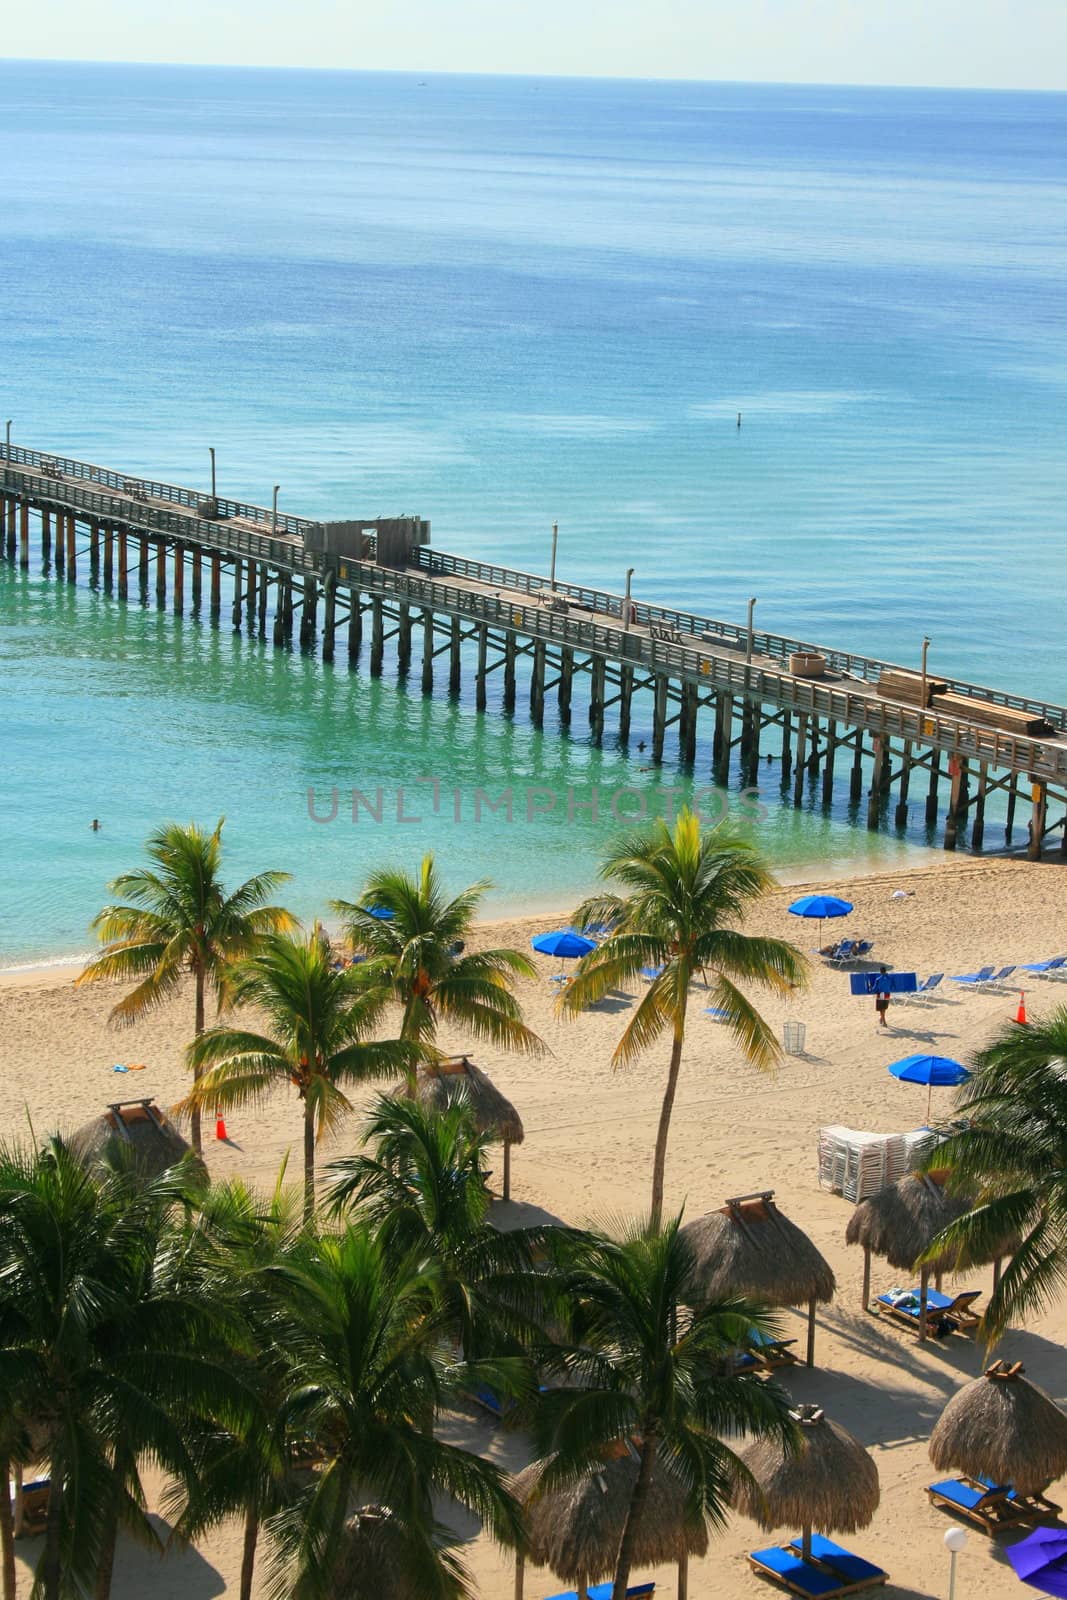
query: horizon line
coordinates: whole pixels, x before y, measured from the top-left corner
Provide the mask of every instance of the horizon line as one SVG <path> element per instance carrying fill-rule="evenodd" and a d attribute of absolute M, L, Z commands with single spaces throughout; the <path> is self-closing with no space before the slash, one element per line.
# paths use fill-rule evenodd
<path fill-rule="evenodd" d="M 684 75 L 638 75 L 619 73 L 525 72 L 514 69 L 483 69 L 331 66 L 316 64 L 245 63 L 228 61 L 208 62 L 127 58 L 40 56 L 13 56 L 0 58 L 0 67 L 47 64 L 55 66 L 156 68 L 214 72 L 234 71 L 254 73 L 318 74 L 336 76 L 383 76 L 427 78 L 503 78 L 532 81 L 591 83 L 678 84 L 709 86 L 876 90 L 891 92 L 925 91 L 950 94 L 989 94 L 1066 96 L 1067 85 L 1061 88 L 1013 87 L 982 84 L 969 85 L 928 82 L 892 83 L 838 79 L 739 78 L 695 77 Z"/>

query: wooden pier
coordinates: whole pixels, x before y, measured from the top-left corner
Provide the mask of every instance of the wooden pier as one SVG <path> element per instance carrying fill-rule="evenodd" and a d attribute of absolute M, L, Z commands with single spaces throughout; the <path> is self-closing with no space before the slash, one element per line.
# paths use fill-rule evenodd
<path fill-rule="evenodd" d="M 583 684 L 590 735 L 598 743 L 609 729 L 628 744 L 635 694 L 651 697 L 651 759 L 696 770 L 700 724 L 708 773 L 715 785 L 767 783 L 767 758 L 778 759 L 777 780 L 796 806 L 845 799 L 870 829 L 906 827 L 913 813 L 950 848 L 986 845 L 986 807 L 995 794 L 1005 797 L 1004 844 L 1012 845 L 1021 801 L 1030 858 L 1038 859 L 1052 833 L 1067 853 L 1067 707 L 939 675 L 928 680 L 890 663 L 727 622 L 432 549 L 428 524 L 414 518 L 316 522 L 20 447 L 0 448 L 0 548 L 8 560 L 28 569 L 34 535 L 46 570 L 70 584 L 84 574 L 122 601 L 131 597 L 192 611 L 273 642 L 384 673 L 387 643 L 399 675 L 410 674 L 414 655 L 425 695 L 442 679 L 451 695 L 461 693 L 464 672 L 473 670 L 475 707 L 487 710 L 489 677 L 500 672 L 502 713 L 517 713 L 520 664 L 529 719 L 540 728 L 553 694 L 561 728 L 570 727 L 575 684 Z"/>

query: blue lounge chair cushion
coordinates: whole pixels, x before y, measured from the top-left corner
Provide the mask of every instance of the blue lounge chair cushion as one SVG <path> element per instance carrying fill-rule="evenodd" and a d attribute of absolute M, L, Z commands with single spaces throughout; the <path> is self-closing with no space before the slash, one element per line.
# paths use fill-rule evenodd
<path fill-rule="evenodd" d="M 833 1594 L 843 1586 L 841 1580 L 804 1561 L 787 1549 L 779 1547 L 771 1547 L 761 1551 L 751 1552 L 750 1560 L 774 1576 L 814 1597 Z"/>
<path fill-rule="evenodd" d="M 993 1485 L 980 1489 L 959 1480 L 942 1480 L 929 1486 L 929 1491 L 944 1500 L 965 1510 L 973 1510 L 990 1494 L 1006 1492 L 1006 1486 Z"/>
<path fill-rule="evenodd" d="M 993 966 L 988 966 L 977 972 L 964 975 L 953 975 L 952 981 L 971 985 L 987 981 L 993 974 Z"/>
<path fill-rule="evenodd" d="M 836 1574 L 851 1583 L 883 1578 L 887 1575 L 884 1570 L 860 1557 L 845 1550 L 823 1536 L 814 1533 L 811 1538 L 811 1556 L 831 1567 Z M 799 1552 L 803 1543 L 799 1538 L 792 1541 L 790 1548 Z"/>
<path fill-rule="evenodd" d="M 650 1596 L 655 1592 L 655 1581 L 630 1586 L 627 1590 L 627 1600 L 635 1600 L 639 1597 Z M 611 1600 L 613 1585 L 610 1581 L 593 1586 L 588 1589 L 589 1600 Z M 567 1591 L 547 1598 L 547 1600 L 578 1600 L 577 1591 Z"/>

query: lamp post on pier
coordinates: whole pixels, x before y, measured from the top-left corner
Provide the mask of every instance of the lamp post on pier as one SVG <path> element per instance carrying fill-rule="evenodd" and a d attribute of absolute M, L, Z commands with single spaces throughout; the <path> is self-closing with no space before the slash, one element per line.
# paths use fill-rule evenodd
<path fill-rule="evenodd" d="M 927 707 L 927 687 L 928 683 L 927 666 L 928 652 L 931 641 L 929 637 L 924 636 L 922 643 L 921 662 L 920 722 L 920 730 L 924 726 Z"/>
<path fill-rule="evenodd" d="M 623 627 L 625 632 L 630 631 L 631 621 L 631 583 L 635 568 L 627 568 L 625 584 L 625 594 L 623 606 L 624 616 Z"/>
<path fill-rule="evenodd" d="M 754 644 L 753 631 L 753 619 L 754 609 L 757 602 L 756 597 L 751 597 L 748 602 L 747 625 L 746 665 L 750 665 L 752 660 Z"/>
<path fill-rule="evenodd" d="M 558 536 L 558 523 L 553 521 L 552 528 L 552 538 L 550 568 L 550 589 L 553 593 L 556 589 L 556 560 Z"/>
<path fill-rule="evenodd" d="M 12 419 L 7 419 L 6 424 L 5 447 L 5 458 L 10 459 Z"/>
<path fill-rule="evenodd" d="M 277 513 L 278 497 L 280 485 L 276 484 L 273 486 L 272 503 L 271 526 L 271 537 L 275 538 L 277 529 Z"/>
<path fill-rule="evenodd" d="M 216 497 L 216 459 L 214 447 L 209 447 L 211 475 L 211 497 L 213 501 Z"/>

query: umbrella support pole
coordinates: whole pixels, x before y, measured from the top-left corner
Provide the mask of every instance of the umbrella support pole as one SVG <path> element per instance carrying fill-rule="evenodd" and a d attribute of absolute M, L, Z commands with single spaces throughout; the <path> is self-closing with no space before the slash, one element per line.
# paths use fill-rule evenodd
<path fill-rule="evenodd" d="M 808 1326 L 807 1341 L 806 1364 L 811 1369 L 814 1365 L 815 1338 L 816 1328 L 816 1301 L 813 1296 L 809 1302 L 808 1313 Z"/>
<path fill-rule="evenodd" d="M 810 1524 L 805 1524 L 802 1529 L 801 1546 L 801 1555 L 803 1560 L 807 1562 L 811 1560 L 811 1542 L 812 1530 Z"/>
<path fill-rule="evenodd" d="M 688 1600 L 688 1551 L 679 1556 L 678 1565 L 677 1600 Z"/>
<path fill-rule="evenodd" d="M 524 1594 L 524 1556 L 520 1553 L 516 1556 L 514 1600 L 523 1600 Z"/>
<path fill-rule="evenodd" d="M 871 1271 L 871 1250 L 865 1246 L 864 1251 L 864 1263 L 862 1293 L 862 1305 L 865 1310 L 869 1309 Z"/>
<path fill-rule="evenodd" d="M 507 1202 L 510 1198 L 511 1160 L 511 1141 L 505 1137 L 503 1144 L 503 1180 L 502 1184 L 503 1190 L 502 1199 Z"/>
<path fill-rule="evenodd" d="M 929 1268 L 924 1265 L 921 1271 L 920 1284 L 920 1314 L 918 1339 L 920 1343 L 925 1341 L 927 1337 L 927 1300 L 929 1277 Z"/>

